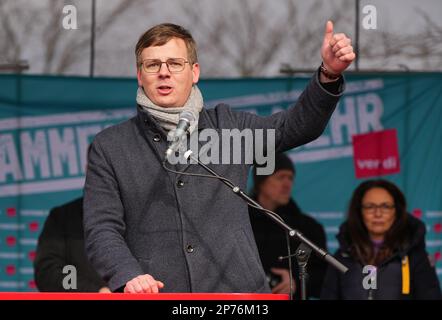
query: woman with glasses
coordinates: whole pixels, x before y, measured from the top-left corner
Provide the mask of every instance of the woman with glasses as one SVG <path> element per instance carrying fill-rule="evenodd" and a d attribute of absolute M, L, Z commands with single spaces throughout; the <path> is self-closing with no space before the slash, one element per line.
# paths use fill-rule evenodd
<path fill-rule="evenodd" d="M 350 269 L 346 274 L 340 274 L 333 268 L 328 268 L 321 295 L 322 299 L 441 299 L 441 293 L 438 279 L 434 269 L 430 264 L 425 248 L 425 225 L 420 221 L 407 213 L 405 197 L 396 185 L 386 180 L 369 180 L 360 184 L 354 192 L 349 205 L 347 220 L 341 226 L 337 237 L 340 246 L 335 257 Z"/>

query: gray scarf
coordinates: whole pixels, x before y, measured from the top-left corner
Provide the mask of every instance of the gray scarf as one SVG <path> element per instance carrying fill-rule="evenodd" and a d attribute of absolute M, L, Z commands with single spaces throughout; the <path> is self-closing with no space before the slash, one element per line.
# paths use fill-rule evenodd
<path fill-rule="evenodd" d="M 199 114 L 203 107 L 203 97 L 198 87 L 195 84 L 192 88 L 189 98 L 183 107 L 166 108 L 154 104 L 146 95 L 142 87 L 138 87 L 136 100 L 138 104 L 156 120 L 157 120 L 160 126 L 168 132 L 175 129 L 179 121 L 179 114 L 185 110 L 191 111 L 195 116 L 195 121 L 190 126 L 189 130 L 191 134 L 198 125 Z"/>

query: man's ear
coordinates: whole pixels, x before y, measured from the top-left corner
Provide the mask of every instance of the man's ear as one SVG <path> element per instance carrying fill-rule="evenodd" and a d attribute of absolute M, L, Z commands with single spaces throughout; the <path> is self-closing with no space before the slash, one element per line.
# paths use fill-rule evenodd
<path fill-rule="evenodd" d="M 138 86 L 141 87 L 142 87 L 141 74 L 141 68 L 137 68 L 137 74 Z"/>
<path fill-rule="evenodd" d="M 193 64 L 192 68 L 193 80 L 193 84 L 194 84 L 198 83 L 200 74 L 200 67 L 198 63 L 194 63 L 196 64 Z"/>

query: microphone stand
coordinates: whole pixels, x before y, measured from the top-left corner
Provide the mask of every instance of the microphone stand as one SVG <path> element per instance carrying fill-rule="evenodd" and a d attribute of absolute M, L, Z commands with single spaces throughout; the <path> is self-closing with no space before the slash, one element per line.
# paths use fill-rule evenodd
<path fill-rule="evenodd" d="M 308 277 L 307 268 L 308 260 L 310 256 L 312 249 L 304 244 L 302 241 L 301 243 L 298 247 L 295 254 L 299 268 L 299 276 L 301 288 L 301 300 L 307 300 L 307 285 Z"/>
<path fill-rule="evenodd" d="M 301 245 L 297 250 L 297 253 L 293 254 L 297 257 L 300 268 L 300 277 L 302 273 L 301 284 L 304 283 L 304 292 L 302 292 L 302 298 L 306 300 L 306 289 L 305 282 L 307 274 L 306 269 L 307 262 L 311 251 L 314 251 L 318 256 L 344 274 L 348 271 L 348 268 L 337 260 L 325 250 L 317 246 L 307 238 L 303 236 L 303 234 L 287 225 L 282 219 L 277 218 L 278 216 L 273 212 L 262 207 L 261 205 L 251 198 L 238 187 L 228 180 L 220 176 L 213 170 L 196 158 L 191 150 L 187 150 L 184 154 L 184 159 L 192 159 L 212 175 L 219 178 L 225 184 L 237 195 L 244 200 L 250 205 L 256 207 L 262 211 L 277 224 L 288 232 L 289 236 L 298 239 L 303 247 L 301 248 L 302 254 L 299 253 Z M 291 256 L 287 256 L 287 258 L 291 258 Z"/>

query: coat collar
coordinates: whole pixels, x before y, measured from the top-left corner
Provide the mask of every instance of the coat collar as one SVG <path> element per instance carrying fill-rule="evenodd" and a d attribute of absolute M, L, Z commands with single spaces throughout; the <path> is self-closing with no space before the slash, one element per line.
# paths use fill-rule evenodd
<path fill-rule="evenodd" d="M 154 134 L 161 134 L 165 140 L 167 137 L 167 133 L 149 113 L 144 111 L 140 105 L 137 105 L 137 117 L 140 127 L 144 130 L 148 130 Z M 202 130 L 206 128 L 215 128 L 211 125 L 209 117 L 204 107 L 200 113 L 198 125 L 198 131 Z M 175 169 L 182 172 L 186 172 L 192 166 L 190 162 L 185 164 L 176 165 Z M 182 175 L 178 175 L 176 179 L 182 178 Z M 200 141 L 200 148 L 202 147 Z M 161 162 L 164 159 L 160 159 Z"/>

